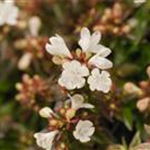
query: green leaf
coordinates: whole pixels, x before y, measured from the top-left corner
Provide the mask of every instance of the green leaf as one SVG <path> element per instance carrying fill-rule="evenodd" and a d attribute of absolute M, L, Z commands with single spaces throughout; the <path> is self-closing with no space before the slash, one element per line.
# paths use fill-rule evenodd
<path fill-rule="evenodd" d="M 134 147 L 140 144 L 141 143 L 140 132 L 137 132 L 134 136 L 129 146 L 129 150 L 130 150 Z"/>
<path fill-rule="evenodd" d="M 132 130 L 133 124 L 133 120 L 132 113 L 130 108 L 125 108 L 123 111 L 123 119 L 126 126 L 131 132 Z"/>

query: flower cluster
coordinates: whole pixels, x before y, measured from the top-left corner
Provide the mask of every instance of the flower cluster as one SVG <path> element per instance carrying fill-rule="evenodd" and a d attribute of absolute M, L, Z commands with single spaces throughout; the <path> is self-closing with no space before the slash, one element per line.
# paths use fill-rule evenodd
<path fill-rule="evenodd" d="M 58 64 L 58 63 L 62 65 L 63 70 L 61 75 L 59 79 L 58 80 L 59 85 L 69 90 L 79 89 L 85 86 L 86 82 L 88 83 L 91 91 L 98 90 L 98 91 L 102 91 L 106 93 L 110 90 L 112 82 L 111 83 L 110 74 L 105 70 L 112 67 L 112 62 L 107 59 L 106 57 L 111 53 L 110 49 L 98 43 L 100 42 L 101 36 L 100 32 L 95 32 L 91 35 L 89 30 L 85 27 L 81 29 L 80 39 L 78 43 L 80 45 L 81 49 L 77 49 L 75 53 L 71 53 L 65 43 L 62 37 L 58 35 L 54 36 L 56 37 L 51 37 L 49 40 L 51 44 L 46 43 L 46 50 L 52 55 L 54 55 L 53 60 L 54 62 Z"/>
<path fill-rule="evenodd" d="M 55 149 L 60 144 L 63 142 L 59 143 L 58 138 L 59 136 L 59 140 L 63 138 L 63 136 L 62 132 L 69 131 L 70 131 L 73 126 L 75 126 L 75 128 L 72 134 L 73 135 L 75 139 L 79 140 L 79 141 L 84 143 L 90 141 L 90 138 L 93 134 L 95 130 L 94 126 L 93 128 L 93 124 L 90 120 L 84 119 L 85 118 L 81 115 L 82 116 L 77 115 L 76 114 L 79 109 L 90 109 L 94 108 L 94 106 L 88 103 L 86 103 L 82 95 L 78 94 L 76 94 L 72 96 L 69 96 L 69 99 L 67 100 L 62 104 L 58 106 L 57 105 L 54 112 L 51 108 L 47 107 L 42 108 L 39 112 L 40 116 L 48 119 L 49 125 L 46 131 L 39 132 L 34 134 L 35 139 L 36 137 L 37 145 L 47 150 L 51 150 L 55 145 Z"/>
<path fill-rule="evenodd" d="M 129 34 L 131 30 L 135 27 L 136 23 L 136 21 L 131 19 L 127 19 L 129 20 L 125 22 L 130 14 L 131 13 L 129 9 L 127 11 L 125 7 L 122 3 L 116 2 L 115 2 L 112 7 L 113 8 L 105 8 L 104 12 L 102 16 L 94 26 L 93 29 L 96 31 L 100 31 L 104 33 L 111 33 L 111 34 L 119 36 Z"/>
<path fill-rule="evenodd" d="M 93 123 L 87 118 L 89 117 L 85 112 L 80 114 L 76 115 L 80 109 L 90 109 L 94 108 L 94 105 L 85 102 L 85 100 L 83 96 L 79 94 L 76 94 L 72 96 L 69 95 L 70 90 L 78 89 L 82 88 L 88 83 L 91 91 L 101 91 L 105 93 L 109 92 L 112 85 L 112 81 L 111 81 L 109 72 L 105 70 L 112 67 L 112 62 L 106 58 L 112 51 L 99 43 L 101 36 L 100 32 L 95 32 L 91 35 L 89 30 L 85 27 L 81 29 L 80 39 L 78 43 L 80 45 L 81 49 L 78 48 L 75 52 L 71 52 L 66 45 L 62 37 L 58 35 L 54 36 L 49 39 L 50 43 L 51 44 L 47 43 L 45 47 L 46 47 L 47 52 L 54 56 L 52 59 L 55 64 L 62 66 L 62 72 L 60 77 L 58 80 L 59 85 L 66 90 L 68 95 L 69 99 L 64 102 L 59 102 L 54 109 L 54 112 L 50 107 L 45 107 L 39 111 L 40 116 L 48 119 L 49 125 L 46 131 L 41 132 L 34 135 L 37 145 L 47 150 L 51 150 L 53 148 L 58 149 L 58 147 L 61 149 L 67 149 L 66 145 L 63 145 L 63 148 L 60 148 L 63 143 L 62 143 L 65 132 L 63 131 L 71 131 L 74 138 L 82 143 L 89 142 L 91 138 L 90 137 L 94 134 L 95 128 Z M 70 130 L 74 128 L 74 131 Z M 57 141 L 60 140 L 61 142 Z"/>
<path fill-rule="evenodd" d="M 126 83 L 124 86 L 124 90 L 126 94 L 133 94 L 139 98 L 139 100 L 137 102 L 137 109 L 138 107 L 139 111 L 144 112 L 148 111 L 150 108 L 150 80 L 146 80 L 148 81 L 142 81 L 138 84 L 140 85 L 138 86 L 131 82 Z M 147 69 L 147 74 L 150 78 L 150 65 Z"/>
<path fill-rule="evenodd" d="M 45 81 L 47 80 L 42 79 L 40 76 L 36 75 L 33 76 L 33 78 L 30 78 L 28 74 L 24 74 L 22 80 L 22 82 L 20 83 L 18 83 L 17 82 L 16 87 L 19 92 L 16 96 L 16 99 L 22 104 L 25 106 L 30 108 L 30 107 L 35 109 L 37 112 L 40 108 L 39 109 L 39 104 L 43 102 L 43 97 L 44 99 L 47 98 L 47 101 L 50 96 L 51 95 L 49 86 L 48 82 Z"/>

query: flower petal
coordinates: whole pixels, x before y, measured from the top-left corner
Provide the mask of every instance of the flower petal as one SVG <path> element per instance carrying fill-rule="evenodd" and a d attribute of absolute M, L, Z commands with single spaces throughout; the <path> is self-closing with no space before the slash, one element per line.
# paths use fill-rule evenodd
<path fill-rule="evenodd" d="M 34 134 L 35 139 L 36 137 L 36 142 L 38 146 L 43 148 L 47 150 L 51 150 L 53 145 L 53 142 L 55 137 L 58 132 L 58 130 L 54 130 L 56 131 L 53 131 L 45 133 L 41 132 L 37 133 Z"/>
<path fill-rule="evenodd" d="M 81 47 L 84 52 L 86 52 L 90 45 L 90 36 L 91 38 L 90 31 L 89 32 L 88 28 L 83 27 L 81 30 L 80 39 L 78 43 Z"/>
<path fill-rule="evenodd" d="M 66 57 L 72 58 L 72 56 L 70 52 L 65 43 L 65 42 L 61 36 L 57 35 L 54 37 L 52 37 L 48 40 L 50 40 L 51 44 L 49 44 L 47 43 L 45 47 L 47 51 L 48 52 L 53 55 L 56 55 Z"/>
<path fill-rule="evenodd" d="M 72 108 L 76 110 L 77 110 L 83 105 L 84 101 L 84 100 L 83 96 L 79 94 L 75 94 L 74 96 L 70 97 L 71 99 L 71 108 Z"/>
<path fill-rule="evenodd" d="M 93 109 L 94 107 L 95 106 L 89 103 L 84 103 L 81 108 Z"/>
<path fill-rule="evenodd" d="M 63 65 L 63 69 L 64 69 L 61 75 L 61 76 L 58 81 L 59 84 L 69 90 L 72 90 L 76 88 L 78 89 L 83 87 L 85 84 L 85 78 L 83 78 L 89 75 L 89 71 L 87 67 L 86 66 L 81 64 L 80 62 L 76 60 L 73 60 L 69 62 L 65 62 Z"/>
<path fill-rule="evenodd" d="M 90 46 L 95 45 L 96 45 L 100 42 L 101 38 L 101 33 L 98 31 L 97 31 L 93 33 L 91 37 L 90 44 Z"/>
<path fill-rule="evenodd" d="M 83 142 L 87 142 L 90 141 L 90 137 L 94 134 L 95 128 L 93 127 L 93 123 L 91 121 L 87 120 L 79 120 L 79 121 L 76 126 L 75 129 L 74 133 L 73 131 L 73 137 L 74 135 L 75 139 L 80 140 L 78 141 L 85 143 Z"/>
<path fill-rule="evenodd" d="M 94 56 L 90 59 L 88 63 L 91 65 L 93 65 L 100 69 L 108 69 L 112 67 L 113 66 L 112 62 L 107 59 L 97 55 Z"/>
<path fill-rule="evenodd" d="M 93 48 L 93 53 L 97 53 L 99 56 L 104 57 L 108 57 L 106 56 L 110 55 L 111 51 L 110 49 L 100 44 L 99 44 L 94 47 Z"/>
<path fill-rule="evenodd" d="M 111 88 L 112 82 L 110 78 L 110 74 L 106 71 L 102 71 L 101 74 L 97 68 L 96 68 L 92 70 L 91 75 L 90 77 L 89 75 L 88 81 L 87 81 L 91 90 L 92 91 L 96 90 L 101 91 L 105 93 L 109 92 L 110 88 Z"/>

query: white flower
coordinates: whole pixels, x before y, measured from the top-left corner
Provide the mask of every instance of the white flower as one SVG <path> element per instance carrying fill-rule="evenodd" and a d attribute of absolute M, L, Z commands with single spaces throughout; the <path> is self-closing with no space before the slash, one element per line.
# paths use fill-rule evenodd
<path fill-rule="evenodd" d="M 106 56 L 99 54 L 97 54 L 91 58 L 88 63 L 91 65 L 93 65 L 98 68 L 101 69 L 108 69 L 112 67 L 113 66 L 112 62 L 105 58 L 107 55 L 104 55 Z"/>
<path fill-rule="evenodd" d="M 36 142 L 38 146 L 44 148 L 42 149 L 51 150 L 52 149 L 53 143 L 55 137 L 58 132 L 58 130 L 54 130 L 56 131 L 53 131 L 45 133 L 39 132 L 40 133 L 35 133 L 34 136 L 36 138 Z"/>
<path fill-rule="evenodd" d="M 41 26 L 41 19 L 37 16 L 33 16 L 35 17 L 31 17 L 29 20 L 28 24 L 30 32 L 32 36 L 37 36 L 40 28 Z"/>
<path fill-rule="evenodd" d="M 90 109 L 94 108 L 94 106 L 88 103 L 84 103 L 84 97 L 83 96 L 79 94 L 76 94 L 70 97 L 71 101 L 71 108 L 75 109 L 76 110 L 80 109 L 81 108 L 86 108 Z"/>
<path fill-rule="evenodd" d="M 48 118 L 51 117 L 52 113 L 53 115 L 54 113 L 52 109 L 48 107 L 46 107 L 42 108 L 39 112 L 40 116 L 44 118 Z"/>
<path fill-rule="evenodd" d="M 51 44 L 49 44 L 47 43 L 45 47 L 47 51 L 48 52 L 53 55 L 56 55 L 66 57 L 72 58 L 72 56 L 70 52 L 65 43 L 65 42 L 61 36 L 57 35 L 55 36 L 50 38 L 49 40 Z"/>
<path fill-rule="evenodd" d="M 79 62 L 75 60 L 72 61 L 63 63 L 65 64 L 63 64 L 63 69 L 64 69 L 62 73 L 60 79 L 59 77 L 58 83 L 63 87 L 64 87 L 69 90 L 72 90 L 76 88 L 78 89 L 83 87 L 85 84 L 85 78 L 83 78 L 89 75 L 89 71 L 87 67 L 84 65 L 83 65 Z"/>
<path fill-rule="evenodd" d="M 76 139 L 83 143 L 90 141 L 90 137 L 94 134 L 95 128 L 94 126 L 93 128 L 93 123 L 91 121 L 87 120 L 83 121 L 84 120 L 80 120 L 76 126 L 75 131 L 74 130 L 73 134 L 75 138 Z"/>
<path fill-rule="evenodd" d="M 103 91 L 105 93 L 109 92 L 110 88 L 111 88 L 112 82 L 110 78 L 110 74 L 106 71 L 102 71 L 101 74 L 99 70 L 95 68 L 95 69 L 92 70 L 91 75 L 90 77 L 89 75 L 88 82 L 90 86 L 91 91 L 97 90 L 99 91 Z"/>
<path fill-rule="evenodd" d="M 26 70 L 29 66 L 32 60 L 32 54 L 31 53 L 27 53 L 23 55 L 19 60 L 18 64 L 18 68 L 21 70 Z"/>
<path fill-rule="evenodd" d="M 19 12 L 18 6 L 17 8 L 14 4 L 14 1 L 12 0 L 13 1 L 8 0 L 4 0 L 6 1 L 0 3 L 0 26 L 1 26 L 5 24 L 11 25 L 15 25 L 17 22 L 17 20 Z"/>
<path fill-rule="evenodd" d="M 112 51 L 108 48 L 107 48 L 100 44 L 99 43 L 101 39 L 101 33 L 99 32 L 95 32 L 91 35 L 89 30 L 87 29 L 89 28 L 84 27 L 81 29 L 80 38 L 79 42 L 78 42 L 81 47 L 84 53 L 85 52 L 98 53 L 102 53 L 100 54 L 104 53 L 106 54 L 107 52 L 107 57 L 111 52 Z M 104 57 L 106 57 L 105 55 Z"/>

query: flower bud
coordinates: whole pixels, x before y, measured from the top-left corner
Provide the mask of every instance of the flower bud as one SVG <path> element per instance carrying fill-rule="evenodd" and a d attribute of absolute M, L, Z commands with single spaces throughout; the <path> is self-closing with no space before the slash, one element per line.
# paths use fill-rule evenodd
<path fill-rule="evenodd" d="M 52 59 L 53 63 L 57 65 L 62 65 L 62 63 L 63 63 L 61 58 L 57 56 L 54 56 Z"/>
<path fill-rule="evenodd" d="M 149 88 L 149 82 L 147 81 L 141 81 L 140 83 L 140 87 L 143 89 L 145 89 Z"/>
<path fill-rule="evenodd" d="M 112 10 L 110 8 L 106 8 L 104 11 L 105 16 L 109 19 L 112 17 Z"/>
<path fill-rule="evenodd" d="M 127 82 L 124 86 L 124 90 L 126 94 L 135 94 L 139 96 L 141 96 L 143 94 L 142 90 L 133 83 L 131 82 Z"/>
<path fill-rule="evenodd" d="M 59 110 L 61 115 L 64 115 L 65 114 L 65 110 L 66 109 L 62 108 Z"/>
<path fill-rule="evenodd" d="M 147 110 L 149 106 L 150 102 L 150 98 L 149 97 L 145 97 L 147 98 L 142 99 L 137 102 L 137 107 L 139 110 L 139 111 L 143 112 Z"/>
<path fill-rule="evenodd" d="M 112 13 L 114 18 L 122 18 L 123 12 L 123 11 L 122 7 L 120 3 L 115 3 L 113 7 L 113 12 Z"/>
<path fill-rule="evenodd" d="M 51 126 L 57 126 L 58 125 L 58 121 L 54 119 L 51 119 L 49 123 L 50 123 Z"/>
<path fill-rule="evenodd" d="M 32 36 L 37 36 L 40 28 L 41 26 L 41 21 L 39 17 L 35 16 L 31 18 L 30 17 L 29 24 L 28 22 L 30 32 Z"/>
<path fill-rule="evenodd" d="M 32 54 L 31 53 L 27 53 L 23 55 L 20 59 L 18 63 L 18 68 L 21 70 L 26 70 L 29 66 L 31 62 L 32 56 Z"/>
<path fill-rule="evenodd" d="M 20 49 L 25 49 L 28 45 L 28 44 L 27 40 L 23 39 L 19 39 L 21 40 L 17 40 L 14 44 L 15 48 Z"/>
<path fill-rule="evenodd" d="M 46 107 L 42 108 L 39 112 L 40 116 L 44 118 L 48 118 L 52 116 L 50 115 L 53 114 L 53 110 L 52 109 L 48 107 Z"/>
<path fill-rule="evenodd" d="M 66 117 L 68 121 L 74 117 L 76 112 L 75 109 L 70 108 L 70 110 L 69 108 L 66 112 Z"/>
<path fill-rule="evenodd" d="M 16 89 L 19 90 L 23 89 L 22 88 L 22 84 L 21 83 L 17 83 L 16 85 Z"/>

